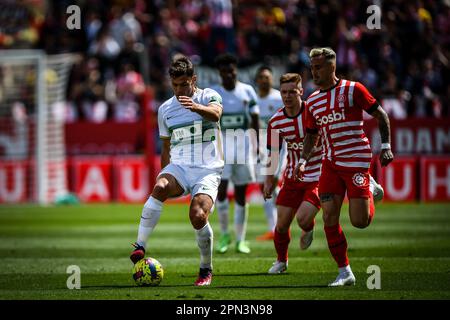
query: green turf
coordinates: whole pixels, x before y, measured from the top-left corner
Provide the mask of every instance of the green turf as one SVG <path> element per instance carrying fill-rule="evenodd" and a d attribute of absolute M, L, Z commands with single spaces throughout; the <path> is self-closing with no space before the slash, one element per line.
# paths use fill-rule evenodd
<path fill-rule="evenodd" d="M 448 204 L 419 205 L 415 204 L 379 204 L 373 225 L 364 230 L 351 227 L 348 220 L 347 207 L 343 207 L 342 225 L 348 241 L 350 262 L 357 279 L 356 287 L 328 288 L 326 284 L 335 278 L 337 270 L 326 245 L 321 218 L 317 219 L 315 238 L 311 248 L 301 252 L 298 245 L 299 229 L 293 224 L 288 273 L 281 275 L 266 275 L 267 271 L 276 257 L 272 242 L 258 242 L 254 239 L 267 228 L 261 206 L 251 206 L 247 238 L 251 243 L 252 253 L 248 255 L 237 254 L 233 250 L 223 255 L 214 254 L 214 276 L 212 285 L 206 289 L 192 286 L 198 271 L 199 255 L 193 230 L 189 222 L 186 205 L 166 205 L 160 221 L 149 242 L 149 255 L 159 260 L 164 265 L 165 277 L 160 286 L 153 288 L 136 288 L 131 278 L 131 263 L 128 258 L 131 248 L 130 244 L 135 240 L 141 209 L 140 205 L 87 205 L 68 207 L 0 206 L 0 299 L 195 299 L 415 299 L 450 299 L 450 208 Z M 69 290 L 66 286 L 68 275 L 66 270 L 72 264 L 81 268 L 81 290 Z M 366 269 L 371 265 L 378 265 L 381 271 L 381 290 L 369 290 L 366 285 L 369 275 Z M 217 215 L 210 218 L 217 238 L 219 234 Z"/>

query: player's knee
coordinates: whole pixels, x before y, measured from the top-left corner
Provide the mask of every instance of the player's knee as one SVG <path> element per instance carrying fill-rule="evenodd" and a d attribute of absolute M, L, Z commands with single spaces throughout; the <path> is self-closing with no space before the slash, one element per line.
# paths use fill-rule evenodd
<path fill-rule="evenodd" d="M 311 223 L 308 218 L 309 217 L 297 217 L 298 225 L 299 223 L 300 228 L 305 229 L 307 229 L 311 224 Z"/>
<path fill-rule="evenodd" d="M 289 230 L 289 225 L 283 224 L 278 223 L 276 227 L 276 231 L 279 233 L 283 234 L 288 232 Z"/>
<path fill-rule="evenodd" d="M 167 198 L 169 193 L 168 186 L 169 185 L 161 181 L 158 181 L 154 186 L 152 194 L 153 196 L 158 198 L 159 199 L 163 198 Z"/>
<path fill-rule="evenodd" d="M 189 215 L 192 226 L 197 230 L 202 228 L 206 223 L 207 222 L 208 214 L 207 210 L 206 210 L 199 205 L 193 205 L 195 206 L 191 206 L 190 213 Z"/>
<path fill-rule="evenodd" d="M 366 228 L 369 224 L 369 220 L 368 218 L 364 219 L 363 217 L 359 218 L 352 218 L 351 221 L 352 225 L 357 228 L 362 229 Z"/>

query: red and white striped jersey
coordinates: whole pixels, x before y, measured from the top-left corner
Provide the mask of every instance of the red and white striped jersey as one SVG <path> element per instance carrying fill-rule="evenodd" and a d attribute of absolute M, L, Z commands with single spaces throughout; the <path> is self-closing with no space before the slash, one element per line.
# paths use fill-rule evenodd
<path fill-rule="evenodd" d="M 308 132 L 320 132 L 322 139 L 322 144 L 324 148 L 324 156 L 341 170 L 357 170 L 363 168 L 368 169 L 370 166 L 372 155 L 369 141 L 363 130 L 363 110 L 369 113 L 373 112 L 378 106 L 377 101 L 361 83 L 342 79 L 340 79 L 335 86 L 327 90 L 318 90 L 311 94 L 306 101 L 307 117 L 306 124 Z"/>
<path fill-rule="evenodd" d="M 269 150 L 276 147 L 280 148 L 283 140 L 286 142 L 287 150 L 287 162 L 284 174 L 284 179 L 296 181 L 294 174 L 295 168 L 299 161 L 301 152 L 303 149 L 303 141 L 306 134 L 306 119 L 305 104 L 303 101 L 299 114 L 294 117 L 289 117 L 285 112 L 284 107 L 277 110 L 277 111 L 269 120 L 267 131 L 267 147 Z M 306 182 L 311 182 L 318 181 L 320 176 L 323 153 L 321 144 L 319 143 L 314 149 L 311 157 L 307 163 L 303 181 Z M 278 138 L 278 142 L 273 140 Z"/>

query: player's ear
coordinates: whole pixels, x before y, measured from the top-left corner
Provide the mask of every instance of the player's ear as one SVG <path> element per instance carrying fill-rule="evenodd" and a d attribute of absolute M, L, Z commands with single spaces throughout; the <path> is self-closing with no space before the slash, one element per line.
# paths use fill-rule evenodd
<path fill-rule="evenodd" d="M 191 79 L 192 80 L 192 84 L 195 85 L 197 80 L 197 76 L 194 74 Z"/>
<path fill-rule="evenodd" d="M 304 91 L 303 87 L 300 87 L 299 90 L 299 95 L 302 96 L 303 96 Z"/>

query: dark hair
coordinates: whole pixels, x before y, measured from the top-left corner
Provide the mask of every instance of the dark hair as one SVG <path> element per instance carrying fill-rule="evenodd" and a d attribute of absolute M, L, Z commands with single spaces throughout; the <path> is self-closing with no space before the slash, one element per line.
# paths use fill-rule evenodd
<path fill-rule="evenodd" d="M 216 68 L 218 68 L 224 65 L 227 65 L 232 64 L 237 66 L 238 62 L 237 58 L 233 55 L 229 53 L 225 53 L 216 57 L 214 61 Z"/>
<path fill-rule="evenodd" d="M 272 68 L 267 65 L 264 65 L 260 66 L 257 70 L 256 75 L 259 75 L 262 71 L 267 70 L 271 73 L 273 73 L 273 72 Z"/>
<path fill-rule="evenodd" d="M 284 83 L 288 83 L 292 82 L 296 84 L 297 88 L 301 83 L 302 79 L 300 75 L 296 73 L 285 73 L 287 74 L 283 74 L 280 78 L 280 85 Z"/>
<path fill-rule="evenodd" d="M 172 63 L 169 69 L 169 74 L 171 78 L 175 78 L 183 76 L 187 76 L 192 77 L 194 74 L 194 67 L 190 59 L 185 56 L 179 56 L 181 57 L 175 59 Z"/>

